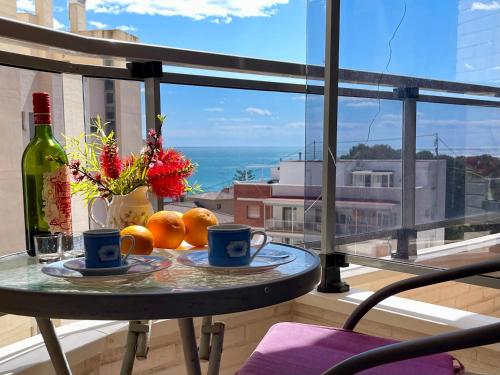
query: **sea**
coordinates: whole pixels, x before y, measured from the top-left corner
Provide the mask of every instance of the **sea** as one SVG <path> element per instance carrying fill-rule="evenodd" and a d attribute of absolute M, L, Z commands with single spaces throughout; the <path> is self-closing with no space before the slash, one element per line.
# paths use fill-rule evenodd
<path fill-rule="evenodd" d="M 298 147 L 176 147 L 176 149 L 182 152 L 189 158 L 198 165 L 196 172 L 189 180 L 190 184 L 200 184 L 203 192 L 219 191 L 225 187 L 233 185 L 235 173 L 239 169 L 246 169 L 252 171 L 257 181 L 266 181 L 270 179 L 271 175 L 271 168 L 279 165 L 280 160 L 297 160 L 304 155 L 303 150 Z"/>

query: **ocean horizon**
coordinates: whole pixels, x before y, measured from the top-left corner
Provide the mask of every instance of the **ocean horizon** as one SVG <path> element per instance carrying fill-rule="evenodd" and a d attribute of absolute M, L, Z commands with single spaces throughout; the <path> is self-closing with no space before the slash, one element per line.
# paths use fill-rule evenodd
<path fill-rule="evenodd" d="M 233 184 L 235 172 L 239 169 L 244 169 L 251 170 L 255 176 L 257 180 L 269 180 L 271 167 L 279 165 L 280 160 L 290 160 L 299 158 L 299 152 L 304 157 L 304 149 L 296 146 L 286 147 L 268 147 L 256 146 L 234 147 L 218 147 L 175 147 L 198 165 L 196 172 L 189 180 L 190 184 L 200 184 L 203 192 L 218 191 Z"/>

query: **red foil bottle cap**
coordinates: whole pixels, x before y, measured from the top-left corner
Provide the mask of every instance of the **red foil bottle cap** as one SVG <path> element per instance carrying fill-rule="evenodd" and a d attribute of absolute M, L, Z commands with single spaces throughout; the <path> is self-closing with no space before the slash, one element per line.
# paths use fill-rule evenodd
<path fill-rule="evenodd" d="M 50 97 L 48 93 L 44 92 L 37 92 L 33 94 L 33 104 L 34 120 L 35 124 L 51 124 L 51 118 Z"/>

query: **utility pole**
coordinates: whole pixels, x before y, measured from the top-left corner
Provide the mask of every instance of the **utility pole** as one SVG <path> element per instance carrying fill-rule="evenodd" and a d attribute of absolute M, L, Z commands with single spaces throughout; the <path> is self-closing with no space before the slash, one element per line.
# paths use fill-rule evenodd
<path fill-rule="evenodd" d="M 436 157 L 439 157 L 439 139 L 437 131 L 434 135 L 435 135 L 434 143 L 435 153 Z"/>

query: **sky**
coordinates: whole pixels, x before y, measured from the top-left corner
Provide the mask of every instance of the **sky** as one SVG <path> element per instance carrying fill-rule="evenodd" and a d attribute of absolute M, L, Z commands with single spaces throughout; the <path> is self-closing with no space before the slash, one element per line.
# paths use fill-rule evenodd
<path fill-rule="evenodd" d="M 500 84 L 500 0 L 342 0 L 340 35 L 340 67 L 344 68 L 495 85 Z M 89 29 L 119 28 L 138 36 L 141 42 L 166 46 L 321 65 L 324 60 L 324 0 L 87 0 L 87 25 Z M 322 100 L 298 94 L 260 92 L 171 85 L 162 85 L 162 111 L 167 114 L 167 142 L 174 146 L 285 146 L 302 147 L 306 141 L 321 140 Z M 429 104 L 418 104 L 418 149 L 432 149 L 436 138 L 448 152 L 477 153 L 481 148 L 496 151 L 500 140 L 499 111 L 494 108 L 479 108 Z M 360 142 L 389 144 L 394 147 L 401 146 L 401 103 L 394 101 L 340 98 L 339 106 L 339 150 Z M 54 0 L 54 25 L 63 31 L 68 27 L 66 0 Z M 18 9 L 32 10 L 31 0 L 18 0 Z M 308 136 L 304 141 L 305 123 Z"/>

